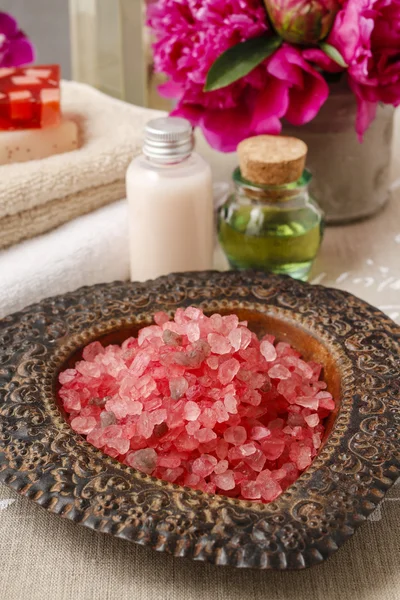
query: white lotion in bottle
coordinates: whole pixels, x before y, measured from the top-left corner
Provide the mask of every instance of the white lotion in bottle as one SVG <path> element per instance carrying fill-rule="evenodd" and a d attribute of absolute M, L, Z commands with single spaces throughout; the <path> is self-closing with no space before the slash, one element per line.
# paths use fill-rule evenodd
<path fill-rule="evenodd" d="M 175 272 L 206 270 L 212 268 L 214 238 L 212 177 L 210 166 L 197 154 L 193 152 L 194 144 L 193 131 L 189 122 L 182 118 L 167 117 L 153 120 L 146 126 L 143 154 L 132 161 L 127 171 L 126 182 L 129 207 L 129 220 L 131 277 L 131 281 L 142 281 Z"/>

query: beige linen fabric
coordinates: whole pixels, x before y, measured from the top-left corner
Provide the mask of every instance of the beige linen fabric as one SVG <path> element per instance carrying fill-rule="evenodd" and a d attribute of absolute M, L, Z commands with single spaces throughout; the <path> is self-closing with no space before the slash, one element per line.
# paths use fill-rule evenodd
<path fill-rule="evenodd" d="M 105 95 L 91 87 L 77 82 L 62 82 L 62 107 L 64 115 L 77 121 L 80 127 L 81 145 L 79 149 L 40 160 L 0 166 L 0 249 L 50 230 L 59 225 L 111 202 L 122 199 L 125 194 L 125 174 L 130 161 L 141 151 L 144 125 L 150 119 L 163 113 L 130 105 Z"/>
<path fill-rule="evenodd" d="M 80 216 L 91 212 L 118 199 L 123 198 L 125 194 L 125 183 L 123 179 L 100 186 L 93 187 L 59 199 L 54 199 L 43 205 L 39 205 L 12 215 L 5 216 L 0 222 L 0 249 L 10 246 L 21 240 L 38 236 Z"/>
<path fill-rule="evenodd" d="M 0 492 L 0 599 L 5 600 L 400 600 L 400 542 L 399 529 L 400 487 L 395 488 L 376 516 L 377 520 L 366 523 L 345 546 L 324 564 L 303 572 L 262 572 L 212 566 L 171 557 L 153 550 L 100 534 L 48 513 L 40 507 L 2 486 Z M 16 500 L 5 508 L 5 499 Z"/>

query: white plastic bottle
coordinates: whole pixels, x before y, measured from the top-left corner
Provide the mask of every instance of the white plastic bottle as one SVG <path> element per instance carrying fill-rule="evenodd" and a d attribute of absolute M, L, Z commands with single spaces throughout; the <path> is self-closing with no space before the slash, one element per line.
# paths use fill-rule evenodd
<path fill-rule="evenodd" d="M 146 127 L 143 154 L 132 161 L 128 169 L 126 179 L 127 195 L 129 206 L 129 217 L 131 281 L 142 281 L 175 272 L 206 270 L 212 267 L 214 239 L 212 179 L 210 166 L 197 154 L 193 152 L 194 144 L 193 131 L 189 122 L 182 118 L 167 117 L 153 120 Z"/>

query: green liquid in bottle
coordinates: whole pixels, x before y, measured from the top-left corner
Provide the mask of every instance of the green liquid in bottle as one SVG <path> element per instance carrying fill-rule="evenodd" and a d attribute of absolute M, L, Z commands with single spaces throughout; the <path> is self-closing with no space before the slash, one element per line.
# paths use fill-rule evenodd
<path fill-rule="evenodd" d="M 218 226 L 220 243 L 232 268 L 237 269 L 254 268 L 292 276 L 293 278 L 306 280 L 321 243 L 323 234 L 323 226 L 322 213 L 309 197 L 278 203 L 265 203 L 233 194 L 220 209 Z"/>

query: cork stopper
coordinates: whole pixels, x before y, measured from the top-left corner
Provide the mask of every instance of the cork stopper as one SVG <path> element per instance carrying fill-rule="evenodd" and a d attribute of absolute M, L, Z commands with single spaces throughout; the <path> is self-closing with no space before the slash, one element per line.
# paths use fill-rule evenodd
<path fill-rule="evenodd" d="M 261 135 L 255 137 L 249 138 L 241 142 L 238 146 L 238 152 L 240 168 L 242 176 L 249 181 L 257 184 L 268 185 L 284 185 L 298 180 L 301 176 L 305 167 L 305 163 L 308 149 L 306 144 L 302 141 L 294 137 L 290 137 L 266 135 Z"/>

